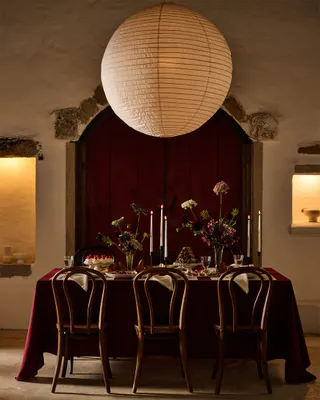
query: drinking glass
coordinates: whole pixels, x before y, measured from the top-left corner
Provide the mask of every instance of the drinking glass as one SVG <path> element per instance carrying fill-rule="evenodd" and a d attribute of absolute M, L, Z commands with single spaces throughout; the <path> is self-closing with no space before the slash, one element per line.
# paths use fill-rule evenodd
<path fill-rule="evenodd" d="M 235 254 L 234 256 L 233 254 L 234 262 L 235 266 L 240 267 L 242 266 L 244 258 L 244 255 L 242 254 Z"/>
<path fill-rule="evenodd" d="M 64 256 L 64 264 L 65 268 L 68 268 L 73 266 L 74 258 L 73 256 Z"/>
<path fill-rule="evenodd" d="M 205 271 L 207 271 L 209 266 L 210 266 L 211 260 L 211 256 L 201 256 L 201 263 Z"/>

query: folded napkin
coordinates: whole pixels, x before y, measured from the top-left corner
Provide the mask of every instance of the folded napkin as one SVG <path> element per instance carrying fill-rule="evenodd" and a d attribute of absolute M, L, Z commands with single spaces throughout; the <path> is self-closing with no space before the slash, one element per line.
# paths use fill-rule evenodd
<path fill-rule="evenodd" d="M 168 289 L 168 290 L 173 291 L 173 285 L 172 278 L 169 276 L 154 275 L 150 280 L 154 280 L 159 282 L 162 285 Z"/>
<path fill-rule="evenodd" d="M 249 293 L 249 281 L 247 273 L 243 273 L 243 274 L 237 276 L 234 280 L 235 284 L 236 282 L 240 288 L 247 294 Z M 235 264 L 231 264 L 230 267 L 236 267 L 236 265 Z M 232 279 L 230 275 L 228 279 Z M 237 267 L 240 268 L 242 267 Z"/>
<path fill-rule="evenodd" d="M 165 276 L 158 275 L 154 275 L 150 280 L 153 280 L 158 281 L 158 282 L 169 290 L 173 291 L 173 282 L 171 277 L 167 275 Z M 159 267 L 168 268 L 172 268 L 183 271 L 183 270 L 180 266 L 172 265 L 165 266 L 164 264 L 160 264 Z"/>
<path fill-rule="evenodd" d="M 76 274 L 71 277 L 70 276 L 70 280 L 72 280 L 76 282 L 80 287 L 86 291 L 88 290 L 88 278 L 86 275 L 82 274 Z M 64 280 L 66 276 L 67 275 L 60 275 L 58 279 L 60 280 Z"/>

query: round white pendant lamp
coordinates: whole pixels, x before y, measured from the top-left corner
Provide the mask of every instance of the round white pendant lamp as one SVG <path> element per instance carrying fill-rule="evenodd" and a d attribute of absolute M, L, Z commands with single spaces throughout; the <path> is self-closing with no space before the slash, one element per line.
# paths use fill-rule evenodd
<path fill-rule="evenodd" d="M 172 3 L 163 3 L 143 10 L 128 18 L 114 33 L 108 44 L 103 57 L 101 71 L 102 84 L 108 101 L 113 110 L 127 125 L 140 132 L 157 137 L 169 137 L 181 135 L 194 131 L 208 121 L 222 105 L 230 87 L 232 76 L 232 63 L 230 50 L 224 38 L 214 24 L 196 12 L 185 7 Z"/>

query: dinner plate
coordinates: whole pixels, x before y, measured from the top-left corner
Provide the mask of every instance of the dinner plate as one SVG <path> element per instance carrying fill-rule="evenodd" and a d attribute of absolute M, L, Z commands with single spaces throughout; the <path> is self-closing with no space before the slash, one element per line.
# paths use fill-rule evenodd
<path fill-rule="evenodd" d="M 115 272 L 107 272 L 105 273 L 106 277 L 118 279 L 122 279 L 133 278 L 137 273 L 134 271 L 123 271 L 121 272 L 117 271 Z"/>
<path fill-rule="evenodd" d="M 191 269 L 197 267 L 197 266 L 201 266 L 201 265 L 200 261 L 199 263 L 173 263 L 174 268 L 175 267 L 179 267 L 179 266 L 183 268 Z"/>

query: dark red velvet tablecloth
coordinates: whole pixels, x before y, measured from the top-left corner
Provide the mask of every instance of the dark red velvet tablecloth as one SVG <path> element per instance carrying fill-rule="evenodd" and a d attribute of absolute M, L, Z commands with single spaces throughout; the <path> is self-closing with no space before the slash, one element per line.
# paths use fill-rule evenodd
<path fill-rule="evenodd" d="M 274 270 L 268 269 L 276 279 L 274 282 L 268 321 L 268 359 L 285 359 L 285 378 L 287 383 L 305 383 L 317 378 L 305 369 L 310 366 L 310 362 L 291 281 Z M 56 314 L 50 278 L 59 270 L 54 269 L 38 281 L 36 285 L 28 330 L 21 369 L 16 379 L 20 381 L 26 381 L 37 375 L 38 371 L 44 364 L 44 352 L 56 354 L 57 344 Z M 216 354 L 216 339 L 212 325 L 218 322 L 217 280 L 202 279 L 197 281 L 191 280 L 190 285 L 187 312 L 187 334 L 188 356 L 192 358 L 214 358 Z M 136 357 L 137 338 L 133 326 L 136 322 L 136 312 L 132 281 L 128 279 L 118 279 L 108 282 L 107 304 L 106 319 L 111 324 L 108 336 L 108 356 L 113 357 Z M 178 355 L 178 347 L 173 343 L 162 341 L 152 342 L 146 350 L 146 354 L 161 355 Z M 238 346 L 229 347 L 229 356 L 246 358 L 254 352 L 249 343 Z M 161 313 L 162 299 L 167 296 L 169 291 L 157 282 L 151 282 L 154 298 L 159 300 L 156 306 Z M 86 346 L 73 349 L 74 355 L 98 355 L 98 347 L 91 342 Z M 85 299 L 86 293 L 79 285 L 74 282 L 73 294 L 77 296 L 80 311 Z M 259 281 L 250 281 L 250 290 L 248 296 L 243 292 L 239 294 L 241 300 L 245 304 L 249 296 L 254 296 L 258 289 Z"/>

